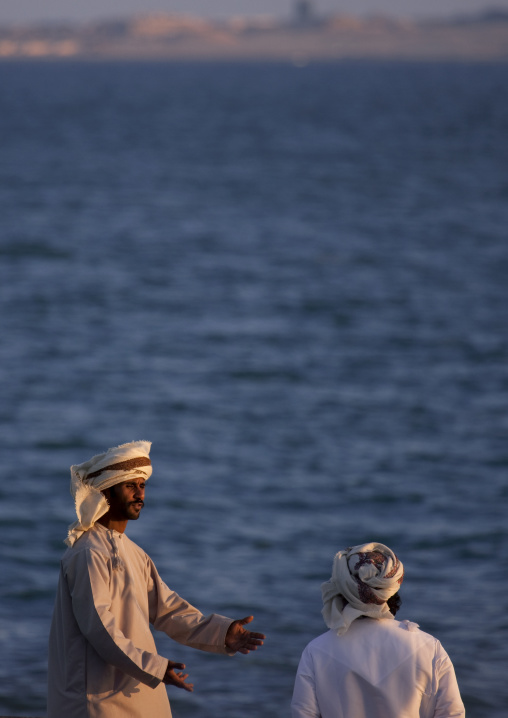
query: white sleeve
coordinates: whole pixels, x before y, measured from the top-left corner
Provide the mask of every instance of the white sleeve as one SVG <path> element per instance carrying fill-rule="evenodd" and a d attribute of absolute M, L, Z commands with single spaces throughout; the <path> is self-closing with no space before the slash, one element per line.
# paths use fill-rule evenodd
<path fill-rule="evenodd" d="M 312 658 L 308 646 L 304 651 L 300 660 L 295 681 L 292 701 L 291 706 L 292 718 L 320 718 L 320 713 L 315 690 L 315 675 Z"/>
<path fill-rule="evenodd" d="M 177 642 L 203 651 L 222 654 L 233 655 L 235 651 L 229 651 L 224 644 L 227 631 L 234 619 L 215 614 L 205 616 L 196 608 L 169 588 L 161 579 L 152 561 L 148 558 L 150 575 L 148 590 L 150 613 L 150 621 L 156 630 L 160 630 Z"/>
<path fill-rule="evenodd" d="M 435 672 L 437 686 L 434 718 L 465 718 L 465 709 L 461 698 L 455 672 L 451 660 L 439 642 L 438 643 L 435 662 Z"/>
<path fill-rule="evenodd" d="M 103 660 L 143 683 L 153 688 L 159 684 L 165 673 L 168 661 L 159 655 L 137 648 L 118 627 L 115 617 L 111 611 L 111 599 L 109 587 L 110 578 L 107 557 L 95 550 L 84 550 L 76 553 L 71 562 L 67 565 L 66 578 L 71 597 L 73 613 L 80 630 L 83 635 Z"/>

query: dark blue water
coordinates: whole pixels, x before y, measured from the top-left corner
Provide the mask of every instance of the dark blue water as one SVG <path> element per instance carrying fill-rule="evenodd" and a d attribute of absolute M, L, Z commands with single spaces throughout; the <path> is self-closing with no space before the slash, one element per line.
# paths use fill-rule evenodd
<path fill-rule="evenodd" d="M 370 540 L 386 542 L 406 564 L 402 614 L 439 638 L 453 659 L 469 718 L 503 718 L 508 700 L 507 503 L 508 439 L 508 66 L 343 64 L 300 68 L 280 65 L 60 65 L 27 63 L 0 65 L 0 291 L 2 338 L 0 343 L 2 472 L 1 497 L 0 714 L 43 716 L 45 709 L 46 645 L 63 539 L 73 516 L 68 467 L 112 445 L 135 439 L 152 439 L 154 471 L 142 517 L 128 532 L 149 552 L 169 585 L 204 610 L 239 617 L 252 613 L 269 638 L 261 652 L 228 660 L 191 651 L 158 637 L 161 654 L 187 663 L 196 693 L 170 693 L 175 717 L 280 718 L 288 713 L 294 675 L 303 645 L 322 630 L 319 584 L 329 577 L 333 555 L 340 548 Z"/>

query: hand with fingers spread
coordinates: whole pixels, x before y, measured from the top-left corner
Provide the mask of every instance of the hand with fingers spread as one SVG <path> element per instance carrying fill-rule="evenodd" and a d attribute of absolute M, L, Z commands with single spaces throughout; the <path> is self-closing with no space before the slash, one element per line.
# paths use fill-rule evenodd
<path fill-rule="evenodd" d="M 243 626 L 253 621 L 253 616 L 249 616 L 235 621 L 229 626 L 226 636 L 225 641 L 226 646 L 229 650 L 246 654 L 257 649 L 260 645 L 261 647 L 265 638 L 264 634 L 248 631 Z"/>
<path fill-rule="evenodd" d="M 194 686 L 190 683 L 186 683 L 185 680 L 189 675 L 181 671 L 185 668 L 185 664 L 168 661 L 166 672 L 162 680 L 167 685 L 172 685 L 176 687 L 181 688 L 189 692 L 193 692 Z M 176 668 L 179 672 L 175 672 Z"/>

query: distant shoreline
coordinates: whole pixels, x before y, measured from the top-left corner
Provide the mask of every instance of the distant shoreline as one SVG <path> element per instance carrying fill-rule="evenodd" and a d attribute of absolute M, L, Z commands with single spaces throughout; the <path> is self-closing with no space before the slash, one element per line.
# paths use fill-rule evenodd
<path fill-rule="evenodd" d="M 436 20 L 412 21 L 380 16 L 361 18 L 345 15 L 282 20 L 267 18 L 214 21 L 179 15 L 144 15 L 130 19 L 77 24 L 48 24 L 0 27 L 0 60 L 109 61 L 146 61 L 289 62 L 296 65 L 320 62 L 371 60 L 420 62 L 508 62 L 508 12 L 491 11 L 481 14 Z"/>

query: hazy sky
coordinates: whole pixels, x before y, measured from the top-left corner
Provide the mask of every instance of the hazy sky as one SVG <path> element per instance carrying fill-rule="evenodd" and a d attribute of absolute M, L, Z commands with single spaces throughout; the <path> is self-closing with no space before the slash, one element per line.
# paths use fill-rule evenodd
<path fill-rule="evenodd" d="M 120 17 L 149 12 L 184 13 L 219 18 L 227 16 L 251 16 L 265 14 L 276 16 L 284 16 L 290 13 L 293 0 L 0 0 L 0 23 L 71 20 L 76 21 Z M 473 12 L 493 8 L 508 10 L 508 0 L 314 0 L 314 8 L 321 13 L 347 13 L 361 15 L 373 12 L 408 17 L 440 16 L 456 13 Z"/>

